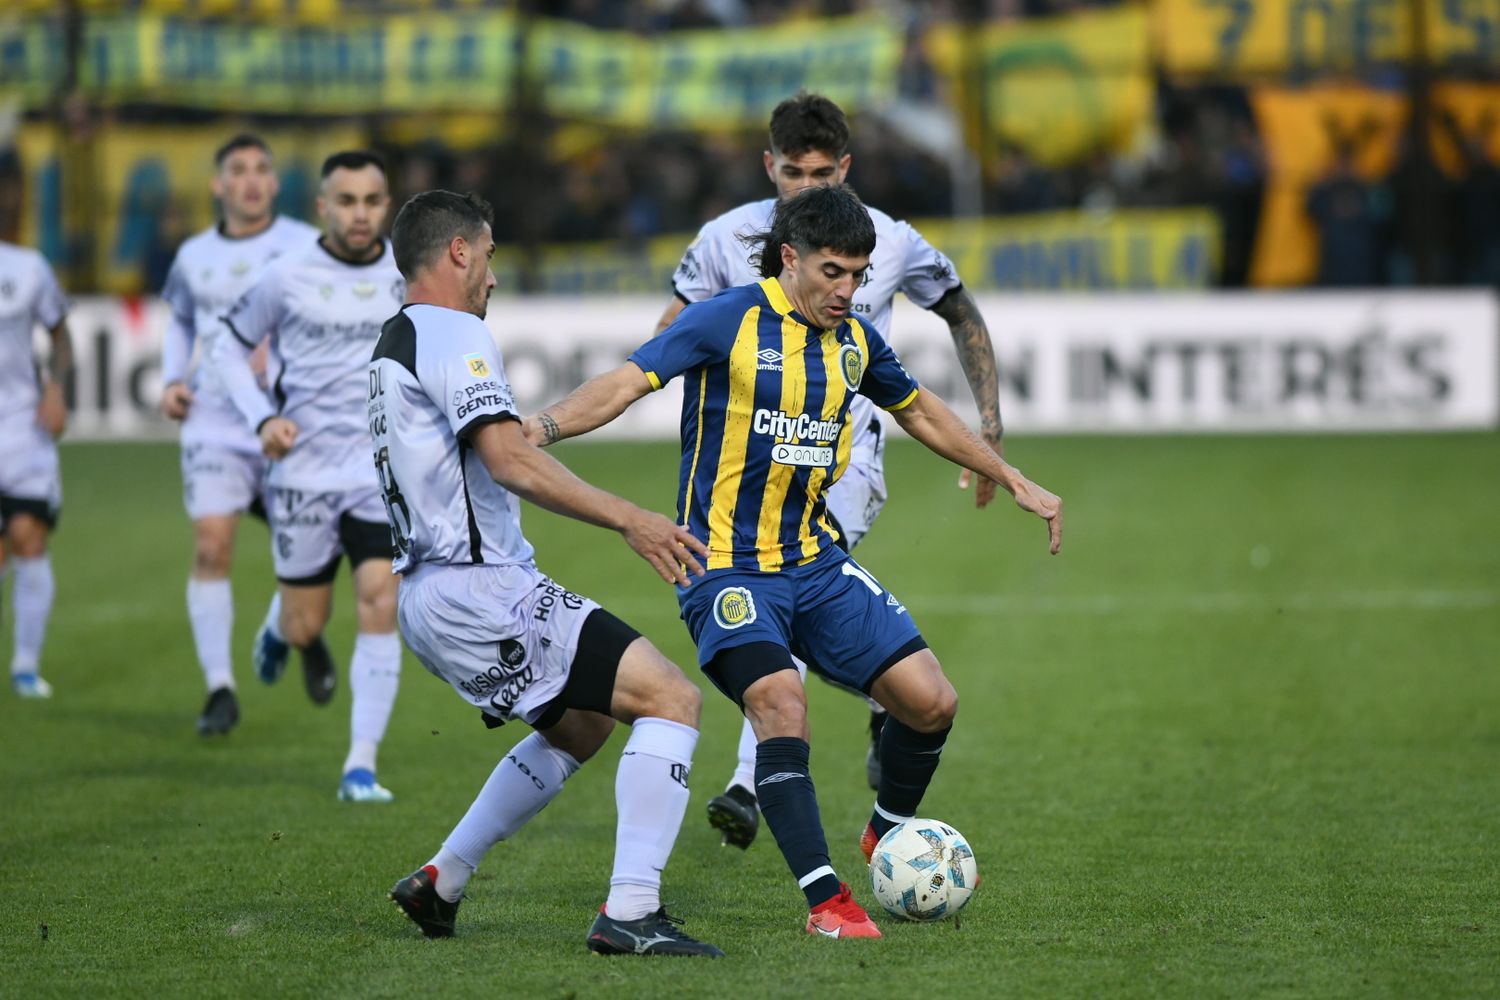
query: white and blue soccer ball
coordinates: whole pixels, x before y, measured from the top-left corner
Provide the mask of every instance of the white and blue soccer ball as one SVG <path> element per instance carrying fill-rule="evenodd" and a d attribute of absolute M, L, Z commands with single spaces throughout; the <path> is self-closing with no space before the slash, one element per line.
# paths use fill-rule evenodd
<path fill-rule="evenodd" d="M 899 824 L 882 837 L 872 853 L 870 869 L 874 894 L 886 911 L 900 918 L 923 922 L 937 921 L 954 915 L 965 906 L 978 883 L 978 875 L 974 855 L 966 839 L 950 825 L 936 820 L 916 818 Z"/>

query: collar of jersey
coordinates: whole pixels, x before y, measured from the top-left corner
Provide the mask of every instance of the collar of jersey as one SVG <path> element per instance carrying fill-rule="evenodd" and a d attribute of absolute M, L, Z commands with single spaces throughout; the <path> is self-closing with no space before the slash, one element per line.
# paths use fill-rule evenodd
<path fill-rule="evenodd" d="M 777 313 L 785 317 L 789 317 L 806 328 L 810 334 L 821 336 L 824 331 L 808 321 L 795 311 L 789 300 L 786 296 L 777 278 L 770 277 L 761 280 L 759 284 L 771 307 Z"/>
<path fill-rule="evenodd" d="M 350 261 L 338 255 L 328 246 L 324 244 L 321 235 L 317 241 L 318 247 L 328 256 L 335 261 L 352 268 L 360 268 L 372 266 L 382 261 L 388 248 L 388 244 L 384 237 L 380 237 L 381 247 L 381 253 L 366 261 Z"/>

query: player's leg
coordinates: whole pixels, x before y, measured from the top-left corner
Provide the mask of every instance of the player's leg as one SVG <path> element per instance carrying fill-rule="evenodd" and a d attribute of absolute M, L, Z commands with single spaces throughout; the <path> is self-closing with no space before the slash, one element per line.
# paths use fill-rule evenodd
<path fill-rule="evenodd" d="M 719 951 L 681 934 L 661 909 L 658 884 L 684 813 L 699 703 L 698 690 L 640 634 L 592 602 L 539 577 L 518 598 L 515 581 L 524 569 L 471 572 L 419 571 L 406 579 L 399 593 L 400 623 L 412 649 L 431 671 L 448 680 L 496 726 L 513 715 L 528 719 L 536 729 L 502 761 L 437 856 L 393 890 L 393 899 L 431 936 L 447 936 L 464 885 L 490 847 L 519 829 L 557 794 L 566 778 L 603 745 L 618 718 L 633 725 L 617 774 L 618 821 L 615 871 L 608 900 L 590 933 L 590 947 L 595 951 L 711 955 Z"/>
<path fill-rule="evenodd" d="M 258 453 L 249 453 L 209 442 L 195 442 L 182 445 L 181 460 L 184 505 L 194 529 L 194 561 L 186 589 L 186 603 L 195 647 L 208 695 L 196 725 L 201 735 L 225 734 L 237 723 L 239 715 L 232 664 L 231 647 L 234 607 L 230 577 L 239 517 L 256 495 L 266 462 Z"/>
<path fill-rule="evenodd" d="M 660 897 L 661 877 L 681 827 L 689 799 L 688 779 L 697 742 L 701 695 L 696 687 L 644 637 L 602 608 L 589 616 L 580 634 L 575 673 L 582 681 L 572 703 L 602 703 L 613 717 L 632 726 L 617 769 L 615 791 L 618 818 L 613 870 L 607 902 L 589 937 L 591 949 L 608 953 L 620 950 L 622 929 L 643 936 L 647 924 L 666 926 Z"/>
<path fill-rule="evenodd" d="M 845 553 L 852 553 L 871 530 L 887 499 L 887 493 L 883 473 L 884 436 L 879 418 L 870 406 L 865 425 L 857 435 L 852 450 L 849 470 L 829 491 L 826 498 L 828 514 L 839 534 L 839 544 Z M 869 710 L 868 723 L 869 743 L 866 748 L 865 767 L 867 782 L 872 791 L 878 788 L 880 777 L 879 735 L 885 723 L 886 711 L 877 701 L 857 691 L 851 691 L 864 700 Z"/>
<path fill-rule="evenodd" d="M 343 557 L 338 528 L 340 494 L 320 494 L 280 488 L 273 491 L 269 513 L 274 568 L 279 585 L 279 605 L 277 609 L 277 631 L 284 643 L 298 650 L 302 665 L 305 691 L 314 703 L 322 706 L 332 700 L 338 681 L 334 663 L 322 636 L 332 609 L 332 585 Z M 270 684 L 280 677 L 278 672 L 269 675 L 260 672 L 261 680 Z M 257 668 L 261 665 L 257 641 Z"/>
<path fill-rule="evenodd" d="M 568 710 L 544 732 L 533 732 L 517 743 L 496 766 L 471 805 L 431 860 L 392 889 L 392 898 L 429 938 L 453 935 L 457 910 L 467 884 L 493 846 L 515 834 L 559 794 L 566 780 L 604 744 L 613 729 L 614 719 L 591 712 Z"/>
<path fill-rule="evenodd" d="M 11 605 L 13 625 L 13 653 L 10 669 L 12 689 L 21 697 L 46 698 L 51 696 L 51 687 L 40 675 L 40 665 L 46 631 L 52 609 L 55 587 L 48 545 L 55 512 L 45 501 L 3 498 L 6 508 L 3 516 L 8 569 L 11 582 Z"/>
<path fill-rule="evenodd" d="M 785 648 L 776 643 L 754 642 L 719 651 L 705 670 L 718 686 L 739 701 L 758 738 L 755 779 L 760 810 L 809 907 L 806 931 L 836 938 L 881 937 L 880 932 L 838 877 L 832 864 L 810 769 L 810 750 L 805 687 Z"/>
<path fill-rule="evenodd" d="M 402 649 L 396 629 L 397 576 L 391 571 L 389 527 L 348 519 L 343 533 L 354 570 L 353 574 L 357 605 L 357 633 L 349 670 L 351 698 L 350 747 L 343 766 L 339 794 L 340 800 L 366 802 L 389 801 L 393 795 L 376 781 L 378 749 L 386 730 L 398 691 Z"/>
<path fill-rule="evenodd" d="M 201 735 L 225 734 L 237 723 L 239 714 L 230 651 L 233 622 L 233 599 L 229 576 L 238 517 L 234 514 L 215 514 L 194 519 L 194 562 L 186 590 L 186 602 L 196 651 L 208 694 L 204 708 L 196 722 Z"/>
<path fill-rule="evenodd" d="M 880 739 L 881 778 L 871 819 L 860 842 L 867 862 L 880 838 L 898 823 L 914 818 L 938 765 L 957 710 L 957 694 L 930 649 L 920 649 L 893 665 L 874 681 L 870 692 L 890 710 Z"/>

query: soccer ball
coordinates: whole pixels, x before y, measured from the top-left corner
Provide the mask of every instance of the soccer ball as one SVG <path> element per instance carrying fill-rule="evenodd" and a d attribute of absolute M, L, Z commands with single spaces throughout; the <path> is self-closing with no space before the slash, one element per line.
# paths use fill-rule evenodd
<path fill-rule="evenodd" d="M 978 874 L 973 853 L 964 837 L 951 826 L 936 820 L 916 818 L 899 824 L 882 837 L 872 853 L 870 869 L 874 894 L 887 911 L 900 918 L 924 922 L 940 920 L 955 914 L 965 906 L 978 883 Z"/>

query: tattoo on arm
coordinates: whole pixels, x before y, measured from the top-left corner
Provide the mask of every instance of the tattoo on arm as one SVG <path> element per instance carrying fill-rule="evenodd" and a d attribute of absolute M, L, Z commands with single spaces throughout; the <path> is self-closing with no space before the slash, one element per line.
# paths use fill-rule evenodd
<path fill-rule="evenodd" d="M 560 437 L 560 429 L 556 421 L 548 413 L 543 413 L 538 416 L 538 421 L 542 426 L 544 438 L 544 446 L 550 445 L 556 442 Z"/>
<path fill-rule="evenodd" d="M 992 444 L 1004 434 L 998 399 L 998 376 L 992 343 L 986 324 L 973 298 L 965 288 L 960 287 L 931 309 L 948 323 L 958 357 L 981 417 L 981 427 L 984 438 Z"/>

